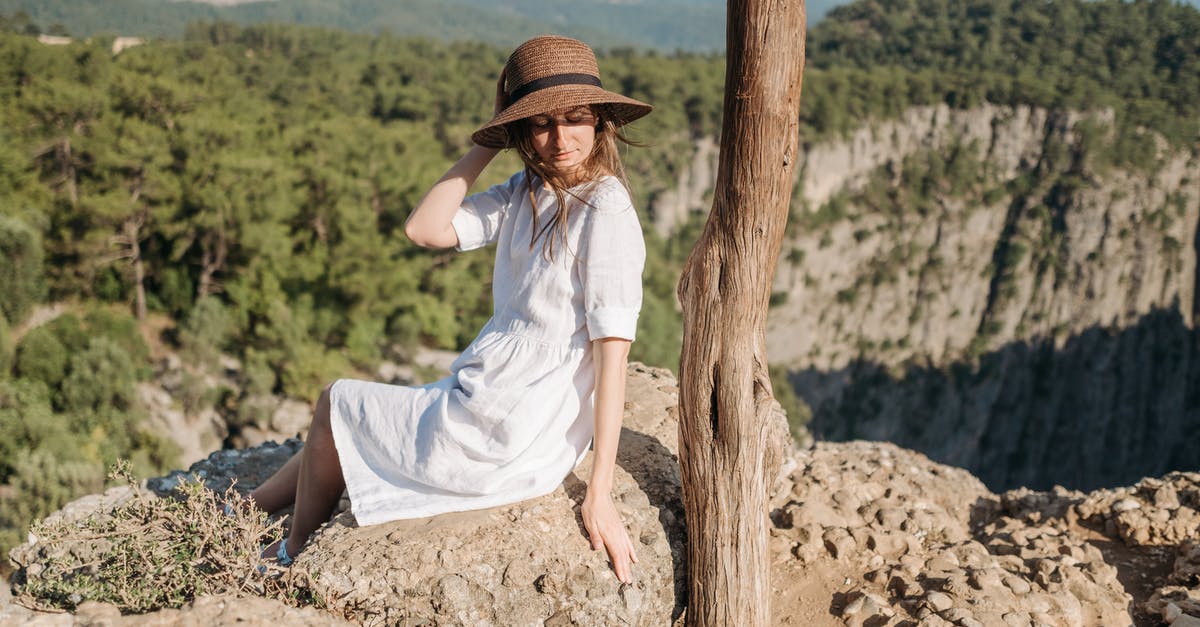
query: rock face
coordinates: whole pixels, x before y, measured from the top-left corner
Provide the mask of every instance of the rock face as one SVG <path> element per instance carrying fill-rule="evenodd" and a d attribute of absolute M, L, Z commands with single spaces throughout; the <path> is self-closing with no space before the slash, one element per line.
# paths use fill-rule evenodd
<path fill-rule="evenodd" d="M 792 385 L 812 410 L 811 431 L 821 440 L 888 440 L 973 471 L 992 489 L 1062 485 L 1083 489 L 1128 484 L 1144 476 L 1200 467 L 1200 448 L 1187 445 L 1200 422 L 1193 400 L 1200 388 L 1200 337 L 1194 332 L 1197 230 L 1200 219 L 1200 159 L 1191 148 L 1171 148 L 1161 139 L 1145 133 L 1133 143 L 1118 138 L 1120 124 L 1111 111 L 1060 111 L 984 104 L 975 108 L 913 107 L 893 120 L 869 123 L 845 136 L 806 144 L 800 154 L 792 222 L 776 274 L 768 332 L 772 363 L 787 367 Z M 707 211 L 713 177 L 696 170 L 716 162 L 710 141 L 696 142 L 690 166 L 680 173 L 675 190 L 660 194 L 650 206 L 659 231 L 677 224 L 688 211 Z M 1127 157 L 1138 150 L 1145 154 L 1141 163 Z"/>
<path fill-rule="evenodd" d="M 779 625 L 921 625 L 1004 626 L 1189 625 L 1200 618 L 1200 473 L 1174 473 L 1127 488 L 1092 492 L 1015 490 L 996 496 L 967 471 L 935 463 L 922 455 L 884 442 L 821 443 L 807 450 L 786 449 L 783 473 L 772 491 L 773 611 Z M 684 531 L 676 450 L 676 384 L 669 372 L 633 364 L 629 370 L 627 404 L 614 495 L 640 557 L 633 586 L 618 584 L 603 554 L 590 550 L 577 514 L 589 468 L 586 461 L 552 494 L 506 507 L 359 528 L 345 507 L 317 535 L 284 577 L 324 599 L 324 610 L 288 607 L 265 599 L 202 598 L 181 609 L 118 619 L 115 607 L 85 602 L 75 614 L 42 614 L 0 601 L 0 624 L 230 624 L 234 623 L 337 624 L 344 618 L 361 624 L 670 625 L 685 611 Z M 298 440 L 240 451 L 219 451 L 191 468 L 213 489 L 224 489 L 234 478 L 242 491 L 252 489 L 299 448 Z M 89 510 L 108 510 L 128 496 L 127 487 L 77 501 L 57 516 L 77 516 Z M 147 482 L 152 491 L 170 491 L 182 473 Z M 37 555 L 28 544 L 13 554 Z"/>
<path fill-rule="evenodd" d="M 1028 155 L 1014 171 L 994 144 L 976 144 L 963 164 L 955 166 L 950 151 L 922 156 L 901 178 L 919 179 L 934 189 L 923 199 L 913 192 L 913 180 L 892 184 L 885 173 L 861 193 L 847 193 L 840 215 L 800 228 L 776 279 L 776 291 L 787 298 L 771 311 L 768 339 L 775 358 L 788 365 L 792 383 L 813 410 L 812 430 L 818 439 L 884 439 L 928 453 L 937 460 L 967 467 L 995 489 L 1023 486 L 1043 489 L 1058 484 L 1084 489 L 1118 485 L 1172 470 L 1200 468 L 1200 449 L 1188 444 L 1200 421 L 1192 399 L 1200 386 L 1200 357 L 1194 325 L 1197 225 L 1200 221 L 1200 159 L 1163 150 L 1150 171 L 1094 166 L 1081 157 L 1056 158 L 1046 153 L 1079 150 L 1087 120 L 1045 118 L 1040 151 Z M 984 173 L 963 179 L 931 174 L 942 168 Z"/>

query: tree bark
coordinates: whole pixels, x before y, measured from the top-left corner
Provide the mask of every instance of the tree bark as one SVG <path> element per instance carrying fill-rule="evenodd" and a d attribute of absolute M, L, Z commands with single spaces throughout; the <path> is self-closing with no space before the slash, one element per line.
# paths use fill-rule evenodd
<path fill-rule="evenodd" d="M 140 251 L 140 229 L 146 220 L 143 212 L 124 220 L 121 241 L 129 247 L 126 253 L 133 267 L 135 295 L 135 314 L 139 322 L 144 322 L 147 316 L 147 306 L 145 286 L 145 274 L 143 260 Z"/>
<path fill-rule="evenodd" d="M 786 224 L 798 144 L 798 116 L 804 58 L 805 12 L 803 0 L 727 0 L 727 62 L 720 158 L 712 211 L 684 269 L 677 292 L 683 307 L 684 336 L 680 368 L 680 461 L 688 537 L 688 625 L 770 625 L 770 557 L 768 547 L 768 484 L 777 477 L 782 443 L 769 436 L 772 395 L 765 350 L 765 321 L 772 282 Z"/>

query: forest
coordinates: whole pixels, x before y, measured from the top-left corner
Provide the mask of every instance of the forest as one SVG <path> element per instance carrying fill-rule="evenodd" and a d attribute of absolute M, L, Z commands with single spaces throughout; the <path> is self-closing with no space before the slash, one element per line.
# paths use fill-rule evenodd
<path fill-rule="evenodd" d="M 104 35 L 58 47 L 42 45 L 32 34 L 53 30 L 25 13 L 0 18 L 0 301 L 0 550 L 15 544 L 29 521 L 102 486 L 105 466 L 127 457 L 144 476 L 175 464 L 173 445 L 145 429 L 135 386 L 153 376 L 152 346 L 179 352 L 196 374 L 184 407 L 214 406 L 231 426 L 258 419 L 249 396 L 267 393 L 311 400 L 325 383 L 340 376 L 368 376 L 382 359 L 405 361 L 417 345 L 460 350 L 490 316 L 490 251 L 461 254 L 421 250 L 406 240 L 400 227 L 419 196 L 468 145 L 470 133 L 490 110 L 490 93 L 507 51 L 489 44 L 363 34 L 306 26 L 192 22 L 181 37 L 156 39 L 113 55 Z M 927 103 L 969 108 L 983 102 L 1065 109 L 1108 108 L 1115 113 L 1114 143 L 1093 148 L 1122 167 L 1154 167 L 1152 130 L 1179 147 L 1195 149 L 1200 118 L 1200 11 L 1163 0 L 1025 3 L 995 0 L 879 2 L 866 0 L 837 9 L 810 34 L 801 118 L 802 142 L 813 143 Z M 619 47 L 600 55 L 606 86 L 657 106 L 628 132 L 642 146 L 623 153 L 640 210 L 675 183 L 697 137 L 719 135 L 725 60 L 719 54 L 642 52 Z M 704 220 L 699 214 L 664 239 L 648 227 L 645 302 L 631 359 L 675 369 L 682 335 L 674 293 L 679 270 Z M 239 363 L 236 389 L 206 389 L 200 374 L 218 368 L 223 355 Z M 479 187 L 504 180 L 519 162 L 508 153 L 487 171 Z M 803 228 L 813 208 L 796 206 L 796 228 Z M 53 307 L 65 313 L 42 325 L 37 314 Z M 794 403 L 783 383 L 776 386 L 783 401 Z"/>

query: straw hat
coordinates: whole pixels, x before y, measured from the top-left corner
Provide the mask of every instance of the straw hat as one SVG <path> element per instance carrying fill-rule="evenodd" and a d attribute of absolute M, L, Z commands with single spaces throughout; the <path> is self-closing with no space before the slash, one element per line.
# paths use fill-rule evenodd
<path fill-rule="evenodd" d="M 493 148 L 509 148 L 513 144 L 505 125 L 521 119 L 561 108 L 587 104 L 603 104 L 607 113 L 619 127 L 651 112 L 651 105 L 603 89 L 596 60 L 593 51 L 581 41 L 561 36 L 541 36 L 528 40 L 515 50 L 506 63 L 505 91 L 509 105 L 471 136 L 476 144 Z"/>

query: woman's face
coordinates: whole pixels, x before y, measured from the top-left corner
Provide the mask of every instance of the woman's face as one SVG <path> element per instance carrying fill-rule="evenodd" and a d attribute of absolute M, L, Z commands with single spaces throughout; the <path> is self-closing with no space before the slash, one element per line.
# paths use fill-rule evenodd
<path fill-rule="evenodd" d="M 584 163 L 592 151 L 595 141 L 597 118 L 589 106 L 582 106 L 562 108 L 542 114 L 531 116 L 528 120 L 533 147 L 544 164 L 562 174 L 572 173 Z"/>

